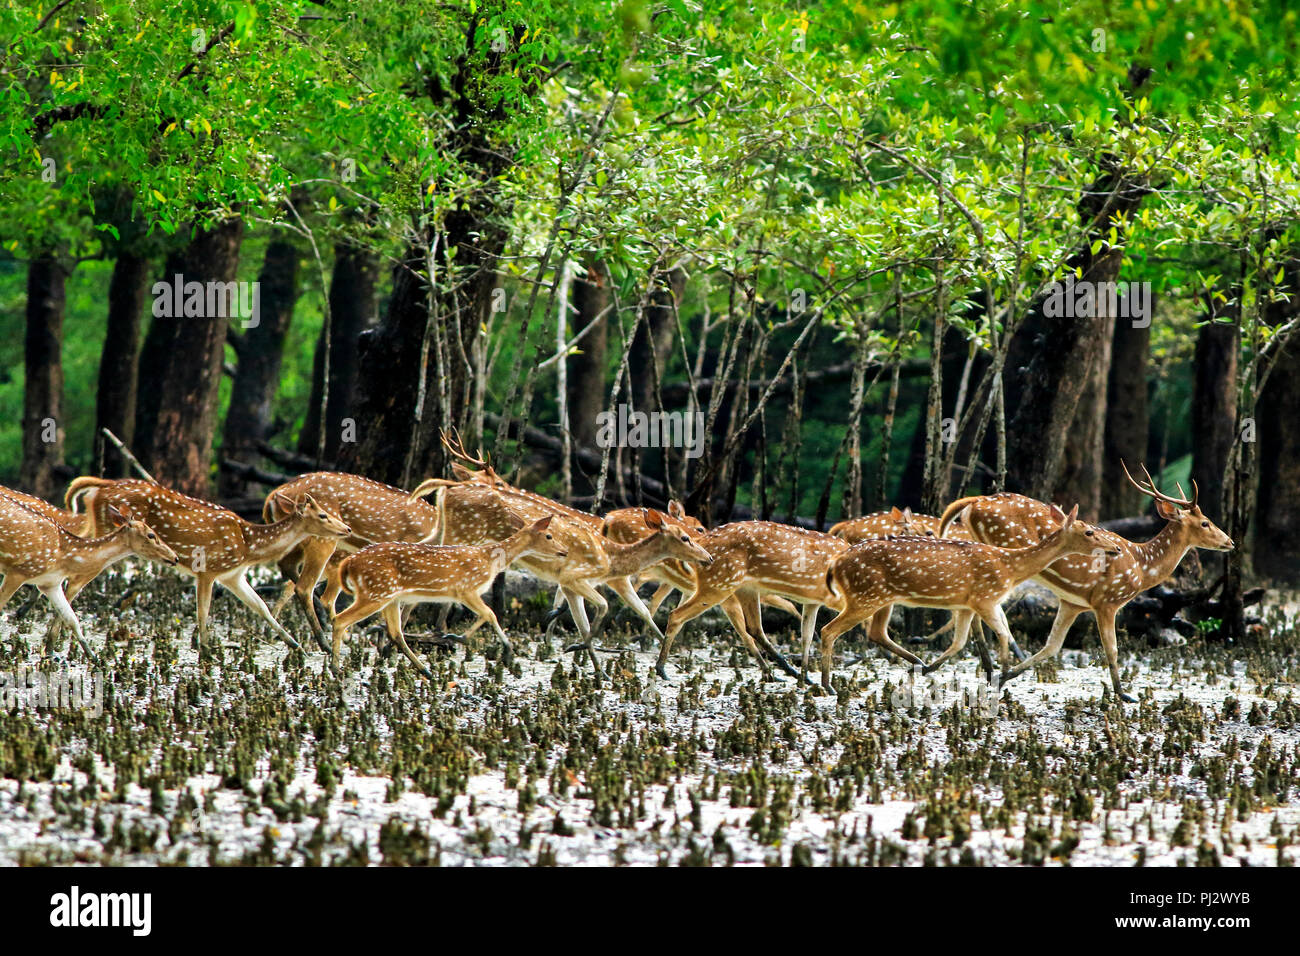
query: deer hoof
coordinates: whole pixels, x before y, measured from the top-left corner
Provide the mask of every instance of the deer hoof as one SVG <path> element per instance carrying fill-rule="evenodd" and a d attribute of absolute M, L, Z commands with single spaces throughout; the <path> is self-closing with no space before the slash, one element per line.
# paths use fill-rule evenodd
<path fill-rule="evenodd" d="M 1118 692 L 1117 695 L 1122 702 L 1130 704 L 1138 704 L 1138 699 L 1132 695 L 1125 692 Z"/>
<path fill-rule="evenodd" d="M 666 666 L 662 663 L 657 663 L 654 669 L 654 673 L 661 679 L 666 681 L 670 679 L 666 671 Z"/>
<path fill-rule="evenodd" d="M 546 614 L 543 620 L 544 627 L 548 628 L 563 615 L 564 609 L 562 608 L 554 608 Z"/>
<path fill-rule="evenodd" d="M 591 650 L 592 646 L 589 642 L 567 645 L 564 649 L 565 653 L 570 653 L 583 652 Z"/>

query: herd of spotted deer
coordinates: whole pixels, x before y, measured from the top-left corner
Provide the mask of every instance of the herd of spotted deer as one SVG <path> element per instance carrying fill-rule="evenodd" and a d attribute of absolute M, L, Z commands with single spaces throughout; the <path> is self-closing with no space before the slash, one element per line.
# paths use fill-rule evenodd
<path fill-rule="evenodd" d="M 1127 479 L 1154 502 L 1166 525 L 1151 541 L 1137 544 L 1039 501 L 1010 492 L 957 499 L 938 518 L 895 509 L 839 523 L 825 533 L 767 521 L 738 521 L 707 530 L 673 501 L 666 512 L 633 506 L 596 517 L 508 483 L 485 460 L 467 453 L 458 438 L 443 436 L 454 457 L 454 479 L 428 479 L 411 493 L 341 471 L 305 474 L 273 490 L 265 500 L 262 524 L 147 480 L 81 477 L 70 482 L 63 509 L 15 490 L 0 488 L 0 609 L 24 583 L 41 590 L 57 612 L 52 635 L 66 625 L 94 660 L 70 601 L 107 566 L 130 554 L 172 566 L 197 580 L 197 639 L 205 641 L 213 584 L 220 583 L 257 614 L 291 647 L 300 646 L 276 618 L 295 595 L 335 670 L 349 627 L 380 613 L 392 639 L 422 675 L 433 677 L 404 639 L 404 610 L 423 601 L 460 604 L 478 615 L 466 638 L 486 622 L 495 630 L 508 664 L 512 645 L 483 596 L 506 567 L 513 565 L 556 587 L 554 617 L 566 602 L 583 640 L 568 650 L 584 651 L 597 669 L 594 640 L 609 614 L 603 584 L 641 618 L 661 642 L 655 671 L 663 678 L 673 641 L 686 622 L 719 604 L 767 679 L 773 678 L 768 658 L 804 681 L 819 608 L 837 612 L 820 630 L 821 684 L 830 689 L 834 641 L 860 622 L 867 625 L 870 640 L 928 673 L 963 649 L 977 615 L 997 636 L 1002 683 L 1060 652 L 1072 621 L 1087 610 L 1095 614 L 1115 693 L 1126 701 L 1118 665 L 1115 614 L 1134 597 L 1168 578 L 1189 549 L 1230 550 L 1234 542 L 1197 507 L 1194 481 L 1192 498 L 1162 494 L 1144 468 L 1145 483 Z M 1045 647 L 1013 665 L 1013 640 L 1001 603 L 1018 584 L 1032 578 L 1054 591 L 1061 603 Z M 954 635 L 949 647 L 928 665 L 888 636 L 889 615 L 894 605 L 951 609 Z M 760 611 L 763 603 L 801 616 L 802 670 L 795 670 L 765 636 Z M 249 568 L 276 562 L 289 583 L 272 611 L 246 578 Z M 653 616 L 673 589 L 682 595 L 662 632 Z M 323 575 L 332 641 L 316 613 L 315 593 Z M 658 584 L 648 606 L 637 593 L 640 583 Z M 353 602 L 340 613 L 335 606 L 343 590 Z"/>

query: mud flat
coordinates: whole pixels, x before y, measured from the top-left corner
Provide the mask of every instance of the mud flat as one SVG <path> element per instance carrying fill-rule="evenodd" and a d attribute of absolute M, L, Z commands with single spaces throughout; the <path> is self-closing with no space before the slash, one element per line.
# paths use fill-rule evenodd
<path fill-rule="evenodd" d="M 875 655 L 836 668 L 837 694 L 818 696 L 788 680 L 766 684 L 717 624 L 688 633 L 665 681 L 650 681 L 653 654 L 626 634 L 609 634 L 603 681 L 562 653 L 565 636 L 511 629 L 519 657 L 508 672 L 485 644 L 429 656 L 437 681 L 423 681 L 398 654 L 378 664 L 373 646 L 354 637 L 342 680 L 323 672 L 321 652 L 290 653 L 230 599 L 217 602 L 219 649 L 202 663 L 190 643 L 194 598 L 177 581 L 143 591 L 129 608 L 116 606 L 123 579 L 113 575 L 83 602 L 90 643 L 104 650 L 103 699 L 80 706 L 30 707 L 47 614 L 3 623 L 0 668 L 12 693 L 0 718 L 0 863 L 170 864 L 713 865 L 733 864 L 1144 865 L 1279 865 L 1300 861 L 1300 642 L 1292 620 L 1276 611 L 1245 648 L 1194 639 L 1183 647 L 1147 648 L 1121 639 L 1122 667 L 1137 704 L 1121 705 L 1103 693 L 1107 675 L 1094 641 L 995 694 L 982 684 L 972 659 L 925 679 Z M 87 663 L 74 654 L 45 664 L 55 674 L 90 675 Z M 850 660 L 865 650 L 841 639 Z"/>

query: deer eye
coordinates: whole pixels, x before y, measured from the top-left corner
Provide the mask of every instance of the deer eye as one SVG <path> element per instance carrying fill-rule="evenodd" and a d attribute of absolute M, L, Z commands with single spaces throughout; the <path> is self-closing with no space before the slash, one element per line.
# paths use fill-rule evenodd
<path fill-rule="evenodd" d="M 1211 525 L 1210 524 L 1208 520 L 1202 522 L 1202 527 L 1207 528 Z"/>
<path fill-rule="evenodd" d="M 552 535 L 548 533 L 547 535 L 546 533 L 546 539 L 548 540 L 552 540 Z"/>
<path fill-rule="evenodd" d="M 156 535 L 152 533 L 151 532 L 148 536 L 149 541 L 150 540 L 156 540 Z"/>
<path fill-rule="evenodd" d="M 1094 532 L 1090 529 L 1085 532 L 1085 535 L 1090 537 L 1094 536 Z"/>

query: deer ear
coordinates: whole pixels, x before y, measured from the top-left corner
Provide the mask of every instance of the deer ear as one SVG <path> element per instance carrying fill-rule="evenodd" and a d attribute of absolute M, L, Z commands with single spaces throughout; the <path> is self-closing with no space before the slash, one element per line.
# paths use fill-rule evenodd
<path fill-rule="evenodd" d="M 298 504 L 293 498 L 284 492 L 277 490 L 272 497 L 274 505 L 283 510 L 293 511 L 297 510 Z"/>
<path fill-rule="evenodd" d="M 544 531 L 548 528 L 552 521 L 553 515 L 548 515 L 535 522 L 532 528 L 536 531 Z"/>
<path fill-rule="evenodd" d="M 890 512 L 890 516 L 892 520 L 899 521 L 904 519 L 904 512 L 900 511 L 896 506 L 892 506 Z"/>
<path fill-rule="evenodd" d="M 1078 512 L 1078 505 L 1077 502 L 1069 514 L 1064 523 L 1064 526 L 1070 526 L 1076 521 Z"/>
<path fill-rule="evenodd" d="M 1161 518 L 1168 520 L 1173 520 L 1177 515 L 1179 510 L 1176 505 L 1162 500 L 1157 499 L 1155 502 L 1157 512 Z"/>
<path fill-rule="evenodd" d="M 903 518 L 909 521 L 913 518 L 913 513 L 909 507 L 903 508 Z"/>
<path fill-rule="evenodd" d="M 1049 507 L 1051 517 L 1059 524 L 1064 523 L 1066 516 L 1060 507 L 1055 504 L 1051 504 Z"/>
<path fill-rule="evenodd" d="M 673 517 L 680 520 L 685 517 L 685 512 L 684 507 L 680 501 L 674 500 L 670 500 L 668 504 L 668 514 Z"/>
<path fill-rule="evenodd" d="M 117 528 L 128 523 L 129 518 L 114 505 L 109 504 L 107 510 L 107 514 L 109 518 Z"/>
<path fill-rule="evenodd" d="M 654 509 L 648 509 L 645 516 L 645 520 L 648 526 L 656 530 L 661 530 L 664 526 L 664 522 L 662 514 Z"/>

